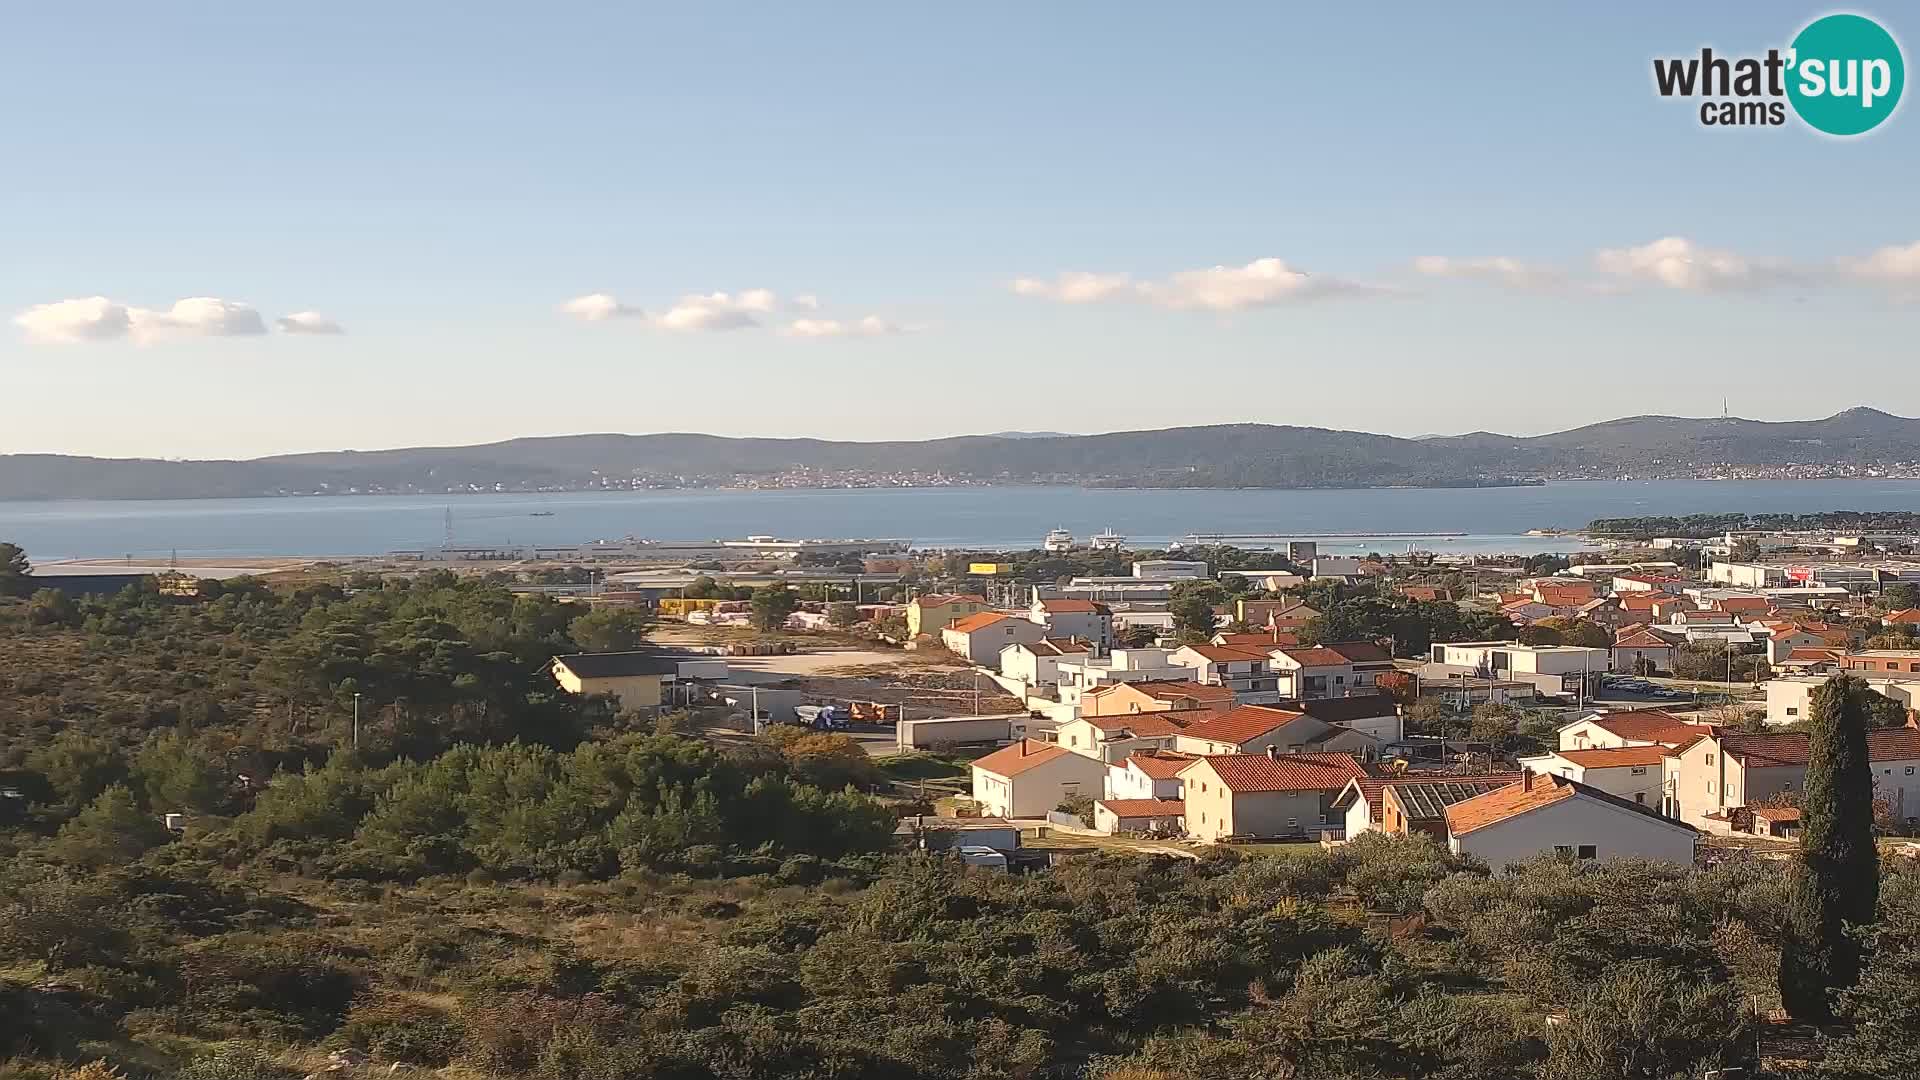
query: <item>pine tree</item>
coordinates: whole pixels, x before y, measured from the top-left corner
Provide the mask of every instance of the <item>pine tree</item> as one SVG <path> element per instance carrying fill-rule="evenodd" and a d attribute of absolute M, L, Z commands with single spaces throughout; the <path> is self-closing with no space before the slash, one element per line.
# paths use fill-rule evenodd
<path fill-rule="evenodd" d="M 1810 744 L 1801 822 L 1801 847 L 1790 876 L 1788 921 L 1780 967 L 1780 989 L 1783 1006 L 1796 1018 L 1819 1021 L 1832 1018 L 1832 992 L 1850 987 L 1860 975 L 1860 943 L 1846 932 L 1849 924 L 1870 924 L 1875 914 L 1879 882 L 1877 851 L 1873 832 L 1874 790 L 1866 736 L 1869 720 L 1868 687 L 1859 679 L 1839 675 L 1817 690 L 1812 698 L 1808 725 Z"/>

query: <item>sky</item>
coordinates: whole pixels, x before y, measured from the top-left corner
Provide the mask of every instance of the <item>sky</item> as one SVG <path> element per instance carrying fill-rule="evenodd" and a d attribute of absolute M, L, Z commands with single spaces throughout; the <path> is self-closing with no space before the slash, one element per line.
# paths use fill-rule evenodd
<path fill-rule="evenodd" d="M 1121 3 L 196 4 L 13 5 L 0 14 L 0 387 L 0 451 L 213 458 L 608 431 L 890 439 L 1015 430 L 1090 432 L 1238 421 L 1413 434 L 1489 430 L 1528 435 L 1638 413 L 1804 419 L 1863 404 L 1920 416 L 1920 117 L 1910 102 L 1871 135 L 1839 140 L 1799 126 L 1716 129 L 1653 90 L 1651 58 L 1782 48 L 1824 5 L 1325 5 Z M 1848 9 L 1879 18 L 1914 58 L 1920 14 L 1893 5 Z"/>

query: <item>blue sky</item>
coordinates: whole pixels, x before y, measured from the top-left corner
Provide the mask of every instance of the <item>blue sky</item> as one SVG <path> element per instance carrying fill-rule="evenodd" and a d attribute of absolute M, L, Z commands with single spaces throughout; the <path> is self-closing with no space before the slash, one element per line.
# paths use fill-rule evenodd
<path fill-rule="evenodd" d="M 1017 429 L 1088 431 L 1254 420 L 1411 434 L 1486 429 L 1528 434 L 1647 411 L 1801 419 L 1862 403 L 1918 415 L 1920 125 L 1910 104 L 1873 135 L 1842 142 L 1798 127 L 1715 131 L 1651 89 L 1651 57 L 1780 47 L 1823 6 L 1406 6 L 1365 13 L 1263 4 L 194 5 L 15 6 L 0 18 L 0 89 L 8 103 L 0 194 L 0 368 L 27 409 L 7 409 L 0 450 L 198 457 L 456 442 L 569 432 L 678 430 L 874 439 Z M 1903 8 L 1864 9 L 1908 43 L 1920 37 Z"/>

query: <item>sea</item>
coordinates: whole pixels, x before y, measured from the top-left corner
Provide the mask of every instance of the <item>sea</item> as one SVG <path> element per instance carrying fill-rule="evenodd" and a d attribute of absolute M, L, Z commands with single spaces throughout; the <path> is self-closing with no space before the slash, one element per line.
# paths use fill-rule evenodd
<path fill-rule="evenodd" d="M 414 496 L 333 496 L 179 500 L 0 501 L 0 540 L 21 544 L 35 561 L 81 558 L 367 556 L 443 543 L 562 545 L 631 536 L 667 540 L 705 540 L 768 534 L 789 538 L 899 538 L 923 548 L 1028 549 L 1057 527 L 1069 530 L 1082 542 L 1107 528 L 1126 537 L 1132 547 L 1161 547 L 1195 533 L 1263 535 L 1269 539 L 1227 541 L 1257 548 L 1288 539 L 1315 539 L 1323 552 L 1539 553 L 1581 550 L 1589 545 L 1581 536 L 1527 535 L 1530 530 L 1575 530 L 1596 518 L 1722 512 L 1797 512 L 1920 509 L 1920 479 L 1778 481 L 1582 481 L 1499 488 L 1307 490 L 1095 489 L 1045 486 L 772 490 L 704 490 Z"/>

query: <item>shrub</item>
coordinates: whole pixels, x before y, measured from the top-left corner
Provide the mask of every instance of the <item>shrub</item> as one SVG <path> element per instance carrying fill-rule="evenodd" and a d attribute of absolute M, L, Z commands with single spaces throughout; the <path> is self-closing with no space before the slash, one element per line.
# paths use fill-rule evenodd
<path fill-rule="evenodd" d="M 290 1080 L 300 1074 L 283 1066 L 257 1049 L 242 1047 L 222 1049 L 193 1059 L 175 1074 L 175 1080 Z"/>
<path fill-rule="evenodd" d="M 465 1031 L 459 1020 L 438 1009 L 394 994 L 378 994 L 355 1004 L 333 1041 L 361 1049 L 382 1060 L 437 1067 L 447 1065 L 459 1052 L 465 1037 Z"/>

